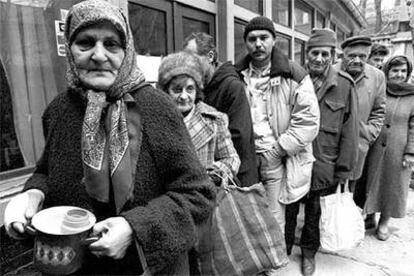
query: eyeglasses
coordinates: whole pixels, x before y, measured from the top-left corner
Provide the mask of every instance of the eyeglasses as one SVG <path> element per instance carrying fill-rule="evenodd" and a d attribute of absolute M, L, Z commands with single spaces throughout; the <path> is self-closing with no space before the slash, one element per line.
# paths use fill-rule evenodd
<path fill-rule="evenodd" d="M 173 86 L 168 89 L 173 92 L 175 94 L 179 94 L 183 92 L 184 91 L 189 94 L 193 94 L 196 93 L 196 87 L 193 85 L 189 85 L 184 87 L 180 86 Z"/>

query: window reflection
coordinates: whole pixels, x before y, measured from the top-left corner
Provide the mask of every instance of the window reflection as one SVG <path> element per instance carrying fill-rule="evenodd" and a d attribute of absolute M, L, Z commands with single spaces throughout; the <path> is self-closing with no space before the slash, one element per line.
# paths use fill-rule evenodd
<path fill-rule="evenodd" d="M 301 40 L 297 39 L 295 39 L 295 45 L 294 43 L 295 53 L 295 61 L 300 64 L 303 65 L 305 64 L 305 42 Z"/>
<path fill-rule="evenodd" d="M 207 22 L 204 22 L 197 20 L 191 18 L 183 17 L 183 36 L 184 38 L 194 32 L 204 32 L 208 34 L 210 34 L 210 30 L 209 25 Z"/>
<path fill-rule="evenodd" d="M 235 62 L 237 62 L 247 54 L 247 52 L 243 38 L 244 28 L 248 24 L 240 20 L 235 20 L 234 25 L 234 42 L 235 58 Z"/>
<path fill-rule="evenodd" d="M 44 147 L 44 138 L 41 117 L 46 107 L 57 94 L 66 91 L 65 70 L 65 57 L 57 54 L 57 35 L 54 24 L 64 21 L 62 10 L 67 10 L 81 0 L 67 0 L 63 1 L 51 0 L 23 1 L 11 0 L 9 1 L 0 1 L 0 57 L 2 61 L 1 114 L 1 172 L 12 170 L 26 166 L 32 166 L 40 157 Z"/>
<path fill-rule="evenodd" d="M 295 3 L 294 14 L 294 18 L 295 30 L 299 31 L 305 34 L 310 34 L 312 27 L 312 19 L 313 9 L 305 3 L 297 0 Z"/>
<path fill-rule="evenodd" d="M 262 15 L 263 15 L 263 0 L 234 0 L 234 3 L 242 7 L 252 11 L 255 13 Z"/>
<path fill-rule="evenodd" d="M 289 26 L 291 25 L 290 20 L 290 14 L 289 9 L 290 11 L 290 5 L 291 1 L 289 0 L 273 0 L 272 3 L 272 14 L 273 20 L 277 23 L 285 26 Z"/>
<path fill-rule="evenodd" d="M 24 160 L 21 151 L 16 134 L 14 120 L 13 115 L 11 91 L 3 65 L 2 61 L 0 59 L 0 100 L 1 98 L 0 107 L 0 128 L 1 132 L 0 141 L 0 172 L 2 172 L 14 169 L 20 168 L 25 166 Z"/>
<path fill-rule="evenodd" d="M 143 5 L 129 3 L 128 10 L 129 8 L 129 20 L 136 50 L 139 55 L 164 56 L 167 54 L 167 50 L 166 13 L 162 11 L 142 6 Z"/>
<path fill-rule="evenodd" d="M 279 49 L 286 55 L 289 57 L 290 57 L 290 48 L 291 43 L 290 42 L 290 38 L 282 35 L 278 33 L 276 38 L 276 42 L 275 46 Z"/>
<path fill-rule="evenodd" d="M 316 23 L 316 27 L 319 28 L 324 28 L 325 26 L 325 18 L 319 11 L 317 14 Z"/>

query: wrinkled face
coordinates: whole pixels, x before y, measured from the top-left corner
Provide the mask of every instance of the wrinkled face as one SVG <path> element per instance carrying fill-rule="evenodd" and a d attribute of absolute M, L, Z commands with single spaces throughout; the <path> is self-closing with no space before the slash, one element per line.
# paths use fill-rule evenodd
<path fill-rule="evenodd" d="M 390 81 L 399 82 L 404 82 L 407 80 L 408 74 L 407 64 L 402 64 L 404 65 L 395 65 L 391 67 L 388 73 L 387 79 Z"/>
<path fill-rule="evenodd" d="M 120 36 L 114 26 L 108 22 L 103 22 L 81 30 L 78 34 L 77 34 L 70 47 L 71 52 L 73 56 L 77 72 L 80 80 L 85 87 L 96 90 L 108 90 L 114 82 L 118 74 L 118 70 L 121 65 L 125 55 Z"/>
<path fill-rule="evenodd" d="M 377 68 L 381 70 L 384 63 L 384 60 L 385 56 L 378 54 L 373 54 L 368 60 L 368 64 L 372 65 Z"/>
<path fill-rule="evenodd" d="M 185 75 L 181 75 L 172 79 L 169 84 L 167 90 L 168 94 L 172 97 L 177 107 L 181 113 L 186 114 L 192 110 L 195 104 L 196 95 L 197 91 L 197 87 L 195 81 L 190 77 Z"/>
<path fill-rule="evenodd" d="M 245 43 L 248 53 L 251 57 L 253 61 L 261 65 L 265 65 L 270 61 L 272 50 L 275 44 L 275 39 L 272 34 L 272 33 L 266 30 L 253 30 L 247 34 Z"/>
<path fill-rule="evenodd" d="M 343 61 L 347 72 L 353 76 L 360 74 L 364 69 L 365 64 L 369 55 L 370 50 L 370 46 L 360 45 L 356 45 L 354 46 L 350 46 L 345 48 L 344 51 L 344 56 Z"/>
<path fill-rule="evenodd" d="M 331 55 L 332 48 L 330 47 L 313 47 L 308 51 L 307 55 L 308 63 L 308 67 L 311 75 L 318 75 L 322 74 L 332 61 L 332 53 Z"/>

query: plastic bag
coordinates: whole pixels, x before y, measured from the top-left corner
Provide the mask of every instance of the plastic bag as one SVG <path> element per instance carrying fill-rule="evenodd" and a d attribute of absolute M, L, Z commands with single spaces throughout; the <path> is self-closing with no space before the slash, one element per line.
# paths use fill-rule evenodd
<path fill-rule="evenodd" d="M 336 193 L 327 196 L 321 197 L 320 201 L 321 207 L 321 216 L 319 224 L 320 232 L 320 241 L 322 251 L 335 252 L 343 250 L 348 250 L 353 248 L 360 244 L 364 238 L 365 233 L 364 220 L 360 208 L 357 207 L 353 199 L 353 195 L 349 192 L 348 183 L 345 186 L 345 191 L 341 194 L 341 185 L 338 185 Z"/>

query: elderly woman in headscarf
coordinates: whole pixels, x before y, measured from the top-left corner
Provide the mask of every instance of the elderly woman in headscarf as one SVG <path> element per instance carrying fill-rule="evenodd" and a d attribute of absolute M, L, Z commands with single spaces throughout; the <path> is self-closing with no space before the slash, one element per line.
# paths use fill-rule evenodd
<path fill-rule="evenodd" d="M 409 182 L 411 171 L 414 165 L 414 85 L 407 82 L 413 69 L 411 61 L 405 56 L 396 56 L 389 59 L 385 64 L 383 70 L 387 80 L 387 105 L 385 122 L 381 132 L 378 138 L 370 150 L 367 160 L 366 169 L 367 197 L 364 209 L 365 213 L 369 215 L 380 213 L 380 217 L 376 231 L 376 235 L 379 240 L 386 240 L 390 237 L 389 224 L 390 218 L 403 218 L 406 214 L 406 210 Z"/>
<path fill-rule="evenodd" d="M 85 265 L 78 273 L 86 275 L 107 274 L 138 275 L 139 269 L 135 242 L 142 247 L 151 272 L 157 275 L 185 275 L 189 273 L 188 252 L 196 243 L 198 226 L 208 218 L 214 201 L 214 188 L 198 159 L 182 119 L 168 96 L 158 91 L 145 82 L 143 75 L 136 64 L 132 35 L 125 17 L 119 8 L 104 1 L 91 0 L 82 2 L 72 7 L 67 16 L 65 32 L 68 69 L 67 76 L 68 90 L 55 98 L 44 112 L 43 123 L 46 140 L 45 149 L 32 177 L 26 182 L 23 193 L 12 199 L 6 211 L 6 228 L 9 234 L 17 238 L 21 238 L 32 216 L 43 207 L 63 205 L 78 206 L 92 211 L 100 221 L 93 226 L 93 233 L 102 237 L 89 246 L 90 252 L 86 258 Z"/>
<path fill-rule="evenodd" d="M 205 66 L 202 59 L 192 53 L 184 52 L 178 52 L 167 56 L 162 61 L 159 68 L 158 82 L 158 86 L 169 95 L 179 111 L 182 113 L 184 121 L 196 150 L 199 159 L 201 163 L 205 168 L 216 184 L 220 185 L 222 181 L 226 182 L 237 174 L 240 164 L 240 160 L 234 147 L 228 127 L 228 119 L 225 114 L 206 104 L 202 100 L 204 96 L 202 91 L 203 87 Z"/>

